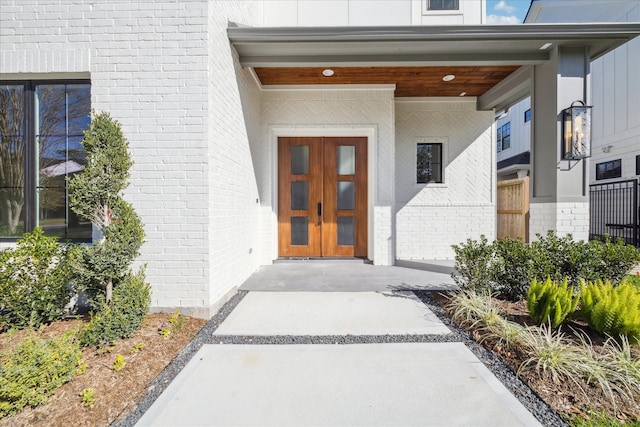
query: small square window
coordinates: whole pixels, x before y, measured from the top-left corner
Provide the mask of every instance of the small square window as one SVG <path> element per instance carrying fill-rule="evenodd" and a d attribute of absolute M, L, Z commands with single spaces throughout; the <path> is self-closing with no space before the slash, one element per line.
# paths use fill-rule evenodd
<path fill-rule="evenodd" d="M 459 10 L 459 0 L 428 0 L 428 10 Z"/>
<path fill-rule="evenodd" d="M 417 183 L 442 183 L 442 159 L 443 143 L 417 143 L 417 160 L 416 165 L 417 175 Z"/>
<path fill-rule="evenodd" d="M 610 179 L 615 178 L 621 178 L 621 159 L 617 159 L 615 160 L 609 161 L 596 164 L 596 180 Z"/>
<path fill-rule="evenodd" d="M 526 123 L 530 121 L 531 119 L 531 110 L 529 109 L 524 112 L 524 122 Z"/>

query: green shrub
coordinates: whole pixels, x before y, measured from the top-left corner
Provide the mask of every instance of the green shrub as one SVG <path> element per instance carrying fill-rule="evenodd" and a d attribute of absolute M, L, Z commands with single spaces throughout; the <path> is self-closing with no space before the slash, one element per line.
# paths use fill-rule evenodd
<path fill-rule="evenodd" d="M 90 297 L 103 296 L 107 302 L 111 301 L 114 289 L 129 273 L 129 266 L 138 255 L 144 238 L 143 226 L 139 217 L 131 205 L 123 197 L 123 191 L 129 185 L 130 169 L 133 163 L 128 151 L 129 143 L 122 131 L 120 123 L 112 118 L 107 112 L 93 114 L 89 129 L 85 131 L 82 143 L 87 153 L 87 164 L 84 169 L 69 180 L 70 198 L 70 207 L 81 217 L 95 224 L 104 237 L 84 249 L 76 267 L 82 285 Z"/>
<path fill-rule="evenodd" d="M 636 344 L 640 343 L 640 290 L 632 284 L 624 281 L 619 286 L 615 287 L 608 281 L 603 282 L 599 280 L 587 284 L 583 281 L 581 285 L 581 309 L 580 313 L 593 329 L 612 337 L 623 335 L 627 337 L 631 343 Z"/>
<path fill-rule="evenodd" d="M 128 151 L 129 143 L 122 132 L 121 125 L 106 112 L 93 114 L 89 129 L 85 131 L 82 143 L 87 153 L 87 165 L 82 171 L 69 180 L 71 208 L 81 217 L 87 219 L 97 226 L 102 235 L 101 239 L 93 242 L 92 247 L 84 247 L 75 266 L 79 283 L 89 296 L 93 311 L 91 321 L 80 334 L 81 343 L 86 346 L 104 343 L 131 336 L 140 326 L 144 316 L 148 311 L 150 303 L 150 291 L 145 279 L 143 270 L 136 274 L 131 273 L 130 266 L 138 255 L 144 238 L 143 224 L 132 205 L 123 198 L 123 191 L 129 185 L 130 169 L 133 163 Z"/>
<path fill-rule="evenodd" d="M 92 314 L 91 319 L 87 325 L 79 334 L 80 343 L 84 346 L 96 346 L 105 343 L 110 343 L 122 338 L 128 338 L 141 326 L 143 320 L 149 309 L 150 303 L 150 287 L 145 281 L 145 277 L 142 270 L 135 274 L 130 274 L 114 289 L 113 298 L 110 303 L 103 302 L 97 311 Z"/>
<path fill-rule="evenodd" d="M 540 325 L 549 323 L 554 328 L 558 327 L 566 318 L 576 310 L 580 298 L 580 294 L 575 292 L 573 288 L 568 286 L 568 282 L 566 278 L 560 283 L 555 282 L 548 278 L 544 281 L 540 281 L 534 279 L 527 293 L 527 305 L 529 313 L 533 320 Z"/>
<path fill-rule="evenodd" d="M 0 329 L 11 327 L 23 328 L 28 327 L 37 327 L 41 324 L 61 318 L 65 313 L 65 306 L 69 303 L 73 290 L 70 282 L 73 274 L 71 262 L 78 250 L 74 247 L 57 244 L 57 238 L 45 236 L 41 228 L 37 227 L 32 233 L 27 233 L 17 242 L 17 246 L 0 252 Z"/>
<path fill-rule="evenodd" d="M 467 239 L 466 243 L 451 246 L 455 253 L 455 268 L 459 274 L 453 274 L 452 277 L 457 285 L 464 290 L 471 290 L 479 292 L 487 292 L 491 293 L 493 291 L 492 278 L 490 268 L 493 262 L 494 250 L 493 246 L 489 244 L 484 234 L 478 242 L 471 239 Z"/>
<path fill-rule="evenodd" d="M 45 403 L 58 387 L 67 382 L 76 374 L 80 366 L 82 353 L 73 333 L 67 333 L 59 338 L 44 340 L 36 336 L 32 336 L 21 342 L 14 347 L 0 353 L 0 418 L 16 413 L 26 406 L 33 407 Z"/>
<path fill-rule="evenodd" d="M 531 248 L 532 247 L 520 240 L 506 238 L 502 240 L 496 240 L 493 244 L 495 255 L 495 260 L 491 267 L 492 282 L 495 283 L 495 291 L 505 298 L 513 301 L 517 301 L 524 298 L 531 282 L 536 276 L 534 265 L 534 259 Z"/>
<path fill-rule="evenodd" d="M 571 234 L 561 237 L 557 236 L 553 231 L 549 231 L 546 236 L 537 235 L 537 240 L 531 243 L 531 254 L 534 266 L 534 278 L 541 280 L 545 280 L 548 276 L 554 281 L 561 281 L 566 277 L 570 283 L 578 283 L 579 279 L 584 277 L 584 272 L 592 270 L 588 265 L 592 261 L 592 257 L 588 248 L 588 244 L 583 241 L 574 241 Z"/>
<path fill-rule="evenodd" d="M 623 239 L 620 238 L 612 243 L 608 236 L 603 240 L 593 240 L 589 242 L 589 260 L 588 265 L 591 271 L 585 273 L 580 277 L 588 281 L 599 280 L 610 280 L 614 285 L 619 284 L 629 271 L 633 267 L 640 262 L 640 251 L 634 246 L 625 244 Z"/>
<path fill-rule="evenodd" d="M 455 267 L 459 275 L 453 275 L 454 281 L 463 289 L 497 294 L 504 298 L 516 301 L 524 298 L 531 282 L 535 279 L 542 281 L 549 277 L 553 281 L 560 282 L 567 277 L 569 284 L 578 283 L 580 279 L 591 281 L 599 279 L 610 280 L 617 285 L 631 268 L 640 261 L 640 253 L 634 246 L 626 245 L 621 239 L 614 243 L 608 240 L 586 242 L 573 240 L 571 235 L 560 237 L 550 230 L 546 236 L 537 235 L 537 240 L 528 245 L 520 240 L 509 239 L 497 240 L 490 244 L 483 235 L 479 242 L 469 239 L 464 243 L 452 246 L 456 256 Z"/>

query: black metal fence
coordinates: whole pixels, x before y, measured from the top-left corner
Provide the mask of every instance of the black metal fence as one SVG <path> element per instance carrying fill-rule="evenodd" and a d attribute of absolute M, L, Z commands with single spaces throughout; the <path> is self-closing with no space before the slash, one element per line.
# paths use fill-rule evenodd
<path fill-rule="evenodd" d="M 607 234 L 613 239 L 622 238 L 628 244 L 639 246 L 640 237 L 638 219 L 640 208 L 638 202 L 638 188 L 639 184 L 637 179 L 628 180 L 590 185 L 590 216 L 589 239 L 603 238 Z"/>

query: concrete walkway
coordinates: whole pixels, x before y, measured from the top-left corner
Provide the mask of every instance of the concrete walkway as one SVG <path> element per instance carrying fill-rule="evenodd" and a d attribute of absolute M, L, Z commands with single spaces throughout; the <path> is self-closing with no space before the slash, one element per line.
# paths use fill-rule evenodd
<path fill-rule="evenodd" d="M 364 263 L 360 260 L 325 260 L 304 262 L 297 261 L 287 262 L 279 262 L 272 265 L 262 266 L 241 286 L 240 290 L 259 291 L 324 292 L 328 291 L 347 292 L 405 290 L 448 290 L 457 288 L 448 270 L 453 271 L 452 267 L 441 269 L 433 268 L 434 263 L 426 264 L 430 270 L 392 266 L 376 266 Z M 412 262 L 412 266 L 421 265 Z"/>
<path fill-rule="evenodd" d="M 411 292 L 388 291 L 403 284 L 427 286 L 425 277 L 407 271 L 408 276 L 387 285 L 384 292 L 369 291 L 354 292 L 357 281 L 353 275 L 366 271 L 358 267 L 341 271 L 350 275 L 316 285 L 332 289 L 341 288 L 340 292 L 291 292 L 298 286 L 287 280 L 277 293 L 270 285 L 265 287 L 269 292 L 250 291 L 215 331 L 211 343 L 226 342 L 232 344 L 205 344 L 138 422 L 139 426 L 504 426 L 540 426 L 538 422 L 462 342 L 445 342 L 451 331 Z M 349 337 L 351 344 L 337 345 L 335 337 Z M 304 344 L 291 344 L 291 337 L 305 337 Z M 254 276 L 243 287 L 255 287 L 259 282 Z M 330 269 L 321 268 L 327 275 L 331 275 Z M 263 278 L 265 269 L 255 275 Z M 296 267 L 291 270 L 293 278 L 297 273 Z M 411 340 L 412 336 L 426 339 Z"/>

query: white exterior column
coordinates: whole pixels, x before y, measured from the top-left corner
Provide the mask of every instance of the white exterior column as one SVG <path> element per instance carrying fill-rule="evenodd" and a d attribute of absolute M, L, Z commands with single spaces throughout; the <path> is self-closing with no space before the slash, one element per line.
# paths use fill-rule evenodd
<path fill-rule="evenodd" d="M 551 58 L 548 62 L 534 67 L 534 79 L 531 106 L 533 116 L 531 155 L 532 168 L 530 216 L 530 238 L 535 239 L 536 232 L 545 235 L 548 230 L 554 230 L 559 235 L 572 234 L 575 239 L 588 239 L 589 217 L 588 182 L 588 160 L 561 161 L 561 148 L 562 128 L 561 111 L 577 100 L 583 101 L 588 105 L 590 96 L 590 59 L 587 49 L 582 47 L 556 47 L 550 54 Z"/>

